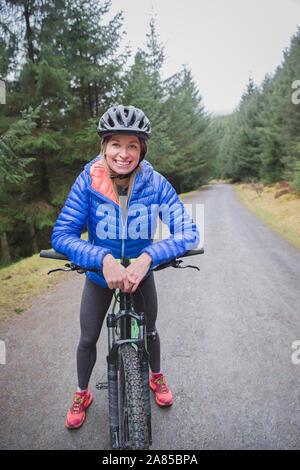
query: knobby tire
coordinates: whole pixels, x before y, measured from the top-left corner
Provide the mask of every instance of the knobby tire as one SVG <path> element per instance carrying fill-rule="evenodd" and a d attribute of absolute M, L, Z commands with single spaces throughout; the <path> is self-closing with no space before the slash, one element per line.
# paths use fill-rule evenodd
<path fill-rule="evenodd" d="M 120 414 L 120 435 L 121 447 L 126 449 L 139 450 L 149 449 L 149 438 L 145 406 L 142 380 L 139 360 L 137 352 L 130 344 L 126 344 L 121 347 L 120 352 L 119 384 Z"/>

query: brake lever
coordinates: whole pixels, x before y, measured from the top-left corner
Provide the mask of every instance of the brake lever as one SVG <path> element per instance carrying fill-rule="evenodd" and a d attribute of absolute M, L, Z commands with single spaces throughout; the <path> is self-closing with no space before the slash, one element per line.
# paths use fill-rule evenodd
<path fill-rule="evenodd" d="M 198 270 L 199 272 L 200 270 L 201 269 L 196 266 L 192 265 L 181 266 L 181 262 L 182 264 L 183 260 L 175 260 L 174 264 L 172 265 L 173 267 L 182 269 L 189 268 L 194 268 Z"/>
<path fill-rule="evenodd" d="M 85 271 L 84 269 L 79 267 L 76 265 L 72 263 L 68 263 L 64 265 L 67 267 L 63 268 L 59 268 L 53 269 L 48 272 L 48 275 L 54 272 L 61 271 L 75 271 L 75 270 L 80 274 L 84 273 Z"/>
<path fill-rule="evenodd" d="M 187 265 L 185 266 L 178 266 L 178 267 L 183 269 L 188 268 L 193 268 L 199 271 L 200 271 L 200 268 L 196 266 L 192 265 Z"/>
<path fill-rule="evenodd" d="M 196 266 L 193 265 L 181 266 L 181 263 L 183 263 L 183 260 L 175 259 L 168 263 L 163 265 L 160 268 L 159 266 L 153 270 L 158 271 L 164 269 L 167 267 L 171 267 L 183 269 L 188 268 L 193 268 L 199 271 L 200 271 L 200 268 Z"/>

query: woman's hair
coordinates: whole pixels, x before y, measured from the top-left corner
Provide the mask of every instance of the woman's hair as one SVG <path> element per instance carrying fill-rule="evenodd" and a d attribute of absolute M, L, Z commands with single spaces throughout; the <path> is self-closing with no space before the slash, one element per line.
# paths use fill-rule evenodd
<path fill-rule="evenodd" d="M 105 152 L 106 151 L 106 147 L 112 136 L 106 136 L 103 140 L 102 138 L 101 147 L 101 152 L 103 156 L 106 168 L 107 168 L 107 164 Z M 148 150 L 147 144 L 145 140 L 140 138 L 138 138 L 140 143 L 141 148 L 140 157 L 140 161 L 144 158 Z M 138 166 L 138 168 L 130 175 L 129 179 L 129 183 L 127 195 L 127 200 L 129 200 L 133 184 L 134 177 L 135 173 L 140 171 L 140 166 Z M 111 182 L 113 190 L 117 199 L 119 201 L 119 197 L 115 181 L 111 178 Z"/>

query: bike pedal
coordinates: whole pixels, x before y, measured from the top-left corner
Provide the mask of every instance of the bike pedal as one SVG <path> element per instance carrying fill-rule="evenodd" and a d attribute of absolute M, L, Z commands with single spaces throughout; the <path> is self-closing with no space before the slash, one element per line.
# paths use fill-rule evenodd
<path fill-rule="evenodd" d="M 97 382 L 96 385 L 96 389 L 99 390 L 108 389 L 108 382 Z"/>

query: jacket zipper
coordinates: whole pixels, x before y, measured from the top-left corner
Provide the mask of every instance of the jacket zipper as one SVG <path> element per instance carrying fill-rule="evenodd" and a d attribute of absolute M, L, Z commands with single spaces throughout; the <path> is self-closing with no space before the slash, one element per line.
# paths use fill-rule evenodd
<path fill-rule="evenodd" d="M 122 251 L 121 249 L 122 258 L 124 258 L 125 251 L 125 247 L 124 230 L 126 229 L 127 225 L 129 208 L 130 202 L 134 187 L 136 175 L 135 173 L 134 178 L 132 188 L 129 200 L 128 199 L 127 210 L 126 221 L 123 212 L 124 211 L 120 208 L 121 211 L 125 222 L 122 228 Z"/>
<path fill-rule="evenodd" d="M 100 199 L 103 199 L 108 201 L 113 204 L 114 204 L 115 207 L 119 208 L 119 212 L 121 213 L 120 221 L 122 228 L 122 245 L 121 252 L 122 258 L 124 257 L 125 249 L 125 245 L 124 232 L 127 225 L 128 215 L 128 209 L 126 219 L 125 218 L 123 211 L 120 206 L 121 205 L 118 205 L 113 201 L 97 191 L 94 188 L 90 187 L 87 189 L 94 194 Z M 134 177 L 131 194 L 128 202 L 127 207 L 129 210 L 129 206 L 133 191 L 134 187 L 136 174 L 135 173 Z"/>

